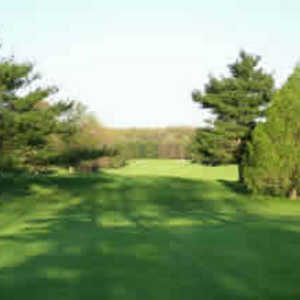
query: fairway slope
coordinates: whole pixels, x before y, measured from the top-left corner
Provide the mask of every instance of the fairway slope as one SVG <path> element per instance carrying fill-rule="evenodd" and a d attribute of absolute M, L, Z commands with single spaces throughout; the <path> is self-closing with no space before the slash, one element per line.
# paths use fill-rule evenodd
<path fill-rule="evenodd" d="M 235 166 L 212 168 L 193 165 L 184 161 L 161 161 L 146 160 L 133 162 L 123 169 L 109 171 L 96 175 L 52 176 L 28 179 L 23 178 L 15 179 L 12 186 L 11 179 L 1 179 L 0 218 L 0 300 L 19 299 L 32 300 L 49 299 L 129 299 L 196 299 L 298 299 L 300 295 L 299 281 L 300 277 L 300 204 L 287 199 L 256 197 L 250 195 L 234 180 L 237 175 Z"/>

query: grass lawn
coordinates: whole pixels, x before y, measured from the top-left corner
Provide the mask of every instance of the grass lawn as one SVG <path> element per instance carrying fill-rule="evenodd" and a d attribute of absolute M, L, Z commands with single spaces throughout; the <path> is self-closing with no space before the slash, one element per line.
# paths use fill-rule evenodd
<path fill-rule="evenodd" d="M 112 170 L 96 175 L 52 176 L 29 179 L 21 178 L 0 179 L 0 300 L 34 300 L 121 299 L 128 300 L 225 299 L 300 299 L 300 202 L 279 198 L 255 197 L 248 194 L 236 183 L 237 171 L 236 166 L 218 167 L 207 167 L 192 165 L 185 161 L 139 160 L 120 170 Z"/>

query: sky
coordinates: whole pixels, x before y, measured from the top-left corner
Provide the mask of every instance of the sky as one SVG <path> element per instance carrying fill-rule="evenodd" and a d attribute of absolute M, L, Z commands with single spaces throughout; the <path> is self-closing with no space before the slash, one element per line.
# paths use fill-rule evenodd
<path fill-rule="evenodd" d="M 282 84 L 300 59 L 300 0 L 211 0 L 207 1 L 197 0 L 62 0 L 2 0 L 0 4 L 0 38 L 3 45 L 2 54 L 12 54 L 20 61 L 32 61 L 43 76 L 44 83 L 58 86 L 60 90 L 59 97 L 78 100 L 86 105 L 90 111 L 96 114 L 105 126 L 125 127 L 201 126 L 210 115 L 191 100 L 191 94 L 194 89 L 203 89 L 209 74 L 218 76 L 227 74 L 227 65 L 235 61 L 241 49 L 262 56 L 262 66 L 274 75 L 278 87 Z"/>

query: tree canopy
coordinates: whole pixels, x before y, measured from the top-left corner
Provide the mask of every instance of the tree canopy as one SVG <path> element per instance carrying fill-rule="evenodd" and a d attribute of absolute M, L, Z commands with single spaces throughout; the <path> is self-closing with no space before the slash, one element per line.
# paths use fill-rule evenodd
<path fill-rule="evenodd" d="M 96 145 L 95 137 L 91 138 L 91 131 L 81 119 L 82 114 L 80 107 L 74 101 L 64 100 L 53 100 L 53 96 L 59 90 L 55 87 L 47 87 L 43 86 L 40 80 L 40 75 L 34 72 L 34 66 L 30 63 L 17 63 L 13 57 L 7 58 L 0 57 L 0 169 L 4 170 L 16 167 L 31 169 L 40 166 L 44 166 L 51 163 L 65 161 L 67 156 L 72 156 L 72 162 L 77 156 L 77 161 L 101 156 L 105 153 L 100 144 Z M 62 140 L 66 141 L 75 138 L 82 129 L 82 124 L 85 124 L 84 131 L 86 134 L 85 140 L 80 142 L 85 143 L 85 147 L 72 153 L 63 152 L 63 156 L 58 159 L 59 149 L 54 147 L 53 140 Z M 100 135 L 98 131 L 95 135 Z"/>
<path fill-rule="evenodd" d="M 258 119 L 264 116 L 266 107 L 270 103 L 274 90 L 274 81 L 271 75 L 264 71 L 259 65 L 261 58 L 258 56 L 248 54 L 244 51 L 241 51 L 238 58 L 234 63 L 229 65 L 230 76 L 218 78 L 211 76 L 203 91 L 198 90 L 194 91 L 192 97 L 195 102 L 201 104 L 202 108 L 211 110 L 215 117 L 213 124 L 212 129 L 197 132 L 199 136 L 195 141 L 196 145 L 194 147 L 202 159 L 212 157 L 213 161 L 228 162 L 236 162 L 240 164 L 245 142 L 248 138 L 250 133 L 256 125 Z M 222 154 L 221 147 L 226 149 L 226 155 Z M 203 139 L 202 145 L 196 142 Z M 220 156 L 218 160 L 219 152 L 225 159 Z M 208 152 L 210 156 L 206 156 Z"/>
<path fill-rule="evenodd" d="M 288 195 L 292 198 L 297 198 L 300 192 L 300 94 L 300 67 L 296 67 L 293 73 L 289 78 L 284 86 L 276 93 L 274 102 L 268 110 L 266 122 L 259 125 L 254 131 L 252 135 L 252 139 L 247 146 L 247 151 L 244 160 L 244 169 L 245 181 L 249 189 L 258 192 L 266 192 L 278 195 Z"/>

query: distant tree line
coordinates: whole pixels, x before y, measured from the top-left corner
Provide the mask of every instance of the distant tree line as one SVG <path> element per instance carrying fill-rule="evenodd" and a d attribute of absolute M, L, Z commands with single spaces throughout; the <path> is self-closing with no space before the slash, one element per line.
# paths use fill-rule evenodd
<path fill-rule="evenodd" d="M 146 128 L 118 129 L 114 129 L 115 137 L 116 147 L 123 156 L 127 159 L 154 158 L 167 159 L 190 159 L 191 155 L 190 146 L 196 130 L 192 127 L 167 127 L 165 128 Z"/>

